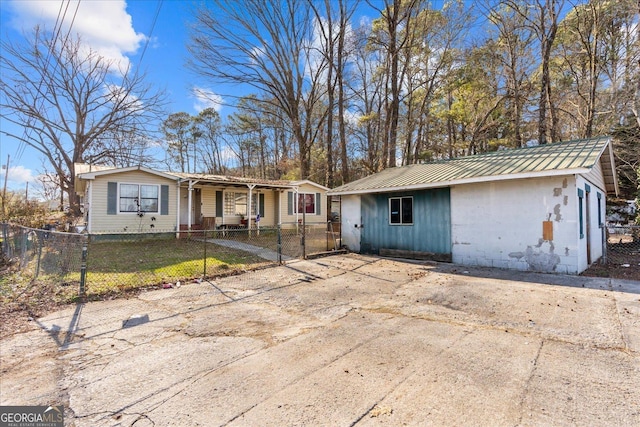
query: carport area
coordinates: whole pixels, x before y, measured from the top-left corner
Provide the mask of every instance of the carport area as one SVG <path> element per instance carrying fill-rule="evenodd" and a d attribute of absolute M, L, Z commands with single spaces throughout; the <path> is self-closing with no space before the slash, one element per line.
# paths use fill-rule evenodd
<path fill-rule="evenodd" d="M 640 425 L 640 282 L 467 268 L 449 264 L 410 262 L 349 254 L 316 259 L 290 261 L 285 265 L 217 280 L 146 292 L 135 298 L 82 304 L 34 321 L 40 328 L 3 339 L 0 346 L 1 370 L 0 405 L 65 404 L 65 426 L 317 426 L 423 425 L 446 426 L 475 425 L 507 426 L 570 425 L 609 426 Z"/>

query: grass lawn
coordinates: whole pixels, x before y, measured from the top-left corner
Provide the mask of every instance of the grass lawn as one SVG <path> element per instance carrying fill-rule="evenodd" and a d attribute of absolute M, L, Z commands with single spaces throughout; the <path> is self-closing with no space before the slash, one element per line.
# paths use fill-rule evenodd
<path fill-rule="evenodd" d="M 88 294 L 102 294 L 167 283 L 198 278 L 232 274 L 264 266 L 271 263 L 250 253 L 209 243 L 205 245 L 203 241 L 186 239 L 168 239 L 166 240 L 152 240 L 119 242 L 115 241 L 91 243 L 88 250 L 86 289 Z"/>

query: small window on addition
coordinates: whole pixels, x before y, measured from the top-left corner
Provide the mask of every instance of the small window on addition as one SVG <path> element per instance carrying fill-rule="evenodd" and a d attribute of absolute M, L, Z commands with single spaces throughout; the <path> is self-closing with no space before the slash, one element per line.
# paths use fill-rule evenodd
<path fill-rule="evenodd" d="M 579 224 L 579 229 L 580 239 L 584 238 L 584 228 L 583 209 L 583 204 L 584 194 L 583 190 L 579 189 L 578 188 L 578 192 Z"/>
<path fill-rule="evenodd" d="M 413 224 L 413 197 L 409 196 L 410 197 L 397 197 L 389 198 L 389 223 L 392 225 L 409 225 Z"/>

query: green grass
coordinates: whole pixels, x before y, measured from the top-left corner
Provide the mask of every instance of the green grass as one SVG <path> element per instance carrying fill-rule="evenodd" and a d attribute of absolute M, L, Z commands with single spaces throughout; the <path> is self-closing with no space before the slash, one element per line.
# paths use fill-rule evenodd
<path fill-rule="evenodd" d="M 206 247 L 207 256 L 205 261 L 204 253 L 205 249 L 203 242 L 189 239 L 169 239 L 127 242 L 106 242 L 92 243 L 88 249 L 86 284 L 87 294 L 104 294 L 184 280 L 230 274 L 267 265 L 268 261 L 248 253 L 208 243 Z"/>
<path fill-rule="evenodd" d="M 156 287 L 165 283 L 232 275 L 274 264 L 253 254 L 208 242 L 205 255 L 205 244 L 197 235 L 192 239 L 175 239 L 174 234 L 152 238 L 127 241 L 119 237 L 90 241 L 88 248 L 85 292 L 90 299 L 99 299 L 134 292 L 138 289 Z M 6 269 L 0 276 L 0 303 L 19 303 L 48 300 L 57 303 L 74 302 L 79 298 L 81 245 L 69 244 L 65 246 L 43 247 L 39 264 L 34 252 L 33 257 L 21 271 Z M 277 250 L 277 235 L 274 229 L 261 229 L 259 234 L 253 229 L 250 233 L 245 230 L 216 233 L 208 238 L 225 238 L 273 250 Z M 292 229 L 282 232 L 282 255 L 301 256 L 300 236 Z M 310 248 L 317 246 L 324 251 L 325 234 L 321 233 L 308 233 L 306 241 Z M 35 278 L 36 269 L 40 272 Z"/>

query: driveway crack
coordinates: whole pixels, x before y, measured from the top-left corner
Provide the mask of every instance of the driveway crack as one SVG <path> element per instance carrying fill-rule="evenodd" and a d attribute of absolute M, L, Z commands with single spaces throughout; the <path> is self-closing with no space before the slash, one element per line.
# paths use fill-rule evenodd
<path fill-rule="evenodd" d="M 538 361 L 540 357 L 542 349 L 544 345 L 545 341 L 541 340 L 534 358 L 531 370 L 527 379 L 525 383 L 519 404 L 521 409 L 520 414 L 517 425 L 521 425 L 523 420 L 525 400 L 529 393 L 529 389 L 533 378 L 537 370 L 538 365 Z"/>

